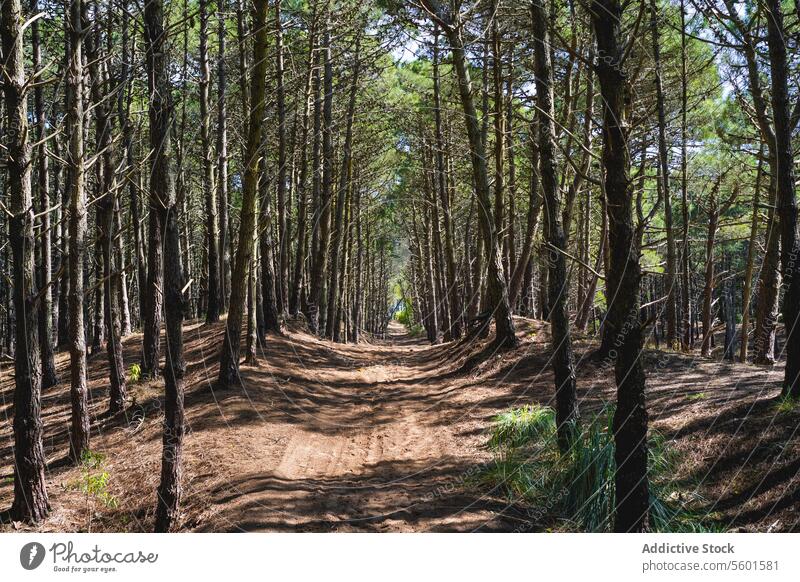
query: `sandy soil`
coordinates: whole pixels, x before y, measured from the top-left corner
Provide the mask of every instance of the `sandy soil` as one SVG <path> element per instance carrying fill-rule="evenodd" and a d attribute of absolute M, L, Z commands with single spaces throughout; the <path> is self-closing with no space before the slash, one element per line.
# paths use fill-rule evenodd
<path fill-rule="evenodd" d="M 347 346 L 324 342 L 298 330 L 270 338 L 257 366 L 242 366 L 243 388 L 224 392 L 212 388 L 223 327 L 193 324 L 186 327 L 187 388 L 186 399 L 188 431 L 185 448 L 183 508 L 179 529 L 187 531 L 535 531 L 542 528 L 525 510 L 472 485 L 472 477 L 490 457 L 483 445 L 493 415 L 528 402 L 552 403 L 547 327 L 544 323 L 520 319 L 517 326 L 523 345 L 513 352 L 494 353 L 482 342 L 427 346 L 407 336 L 400 326 L 392 325 L 388 340 Z M 649 352 L 649 401 L 653 425 L 679 448 L 684 462 L 675 478 L 699 508 L 732 529 L 786 531 L 797 530 L 800 516 L 800 449 L 796 433 L 800 422 L 799 410 L 778 411 L 775 402 L 782 370 L 700 360 L 674 353 Z M 69 412 L 68 355 L 59 354 L 58 368 L 62 383 L 46 392 L 43 399 L 48 485 L 53 512 L 39 531 L 150 531 L 160 464 L 162 384 L 159 380 L 129 385 L 132 402 L 125 414 L 110 418 L 105 413 L 108 394 L 104 353 L 90 361 L 93 425 L 92 448 L 106 456 L 99 471 L 108 473 L 107 492 L 115 497 L 110 506 L 80 490 L 88 474 L 66 462 Z M 613 399 L 613 373 L 609 363 L 590 360 L 588 342 L 578 336 L 580 404 L 585 415 Z M 0 372 L 0 508 L 9 507 L 13 491 L 11 411 L 13 380 L 8 367 Z M 138 362 L 140 335 L 125 338 L 126 363 Z M 5 521 L 0 531 L 29 528 Z"/>

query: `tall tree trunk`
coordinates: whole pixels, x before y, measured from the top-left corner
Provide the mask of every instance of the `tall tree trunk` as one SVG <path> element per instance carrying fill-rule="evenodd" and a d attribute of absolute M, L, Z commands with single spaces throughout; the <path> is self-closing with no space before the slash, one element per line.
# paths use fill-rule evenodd
<path fill-rule="evenodd" d="M 34 101 L 36 125 L 36 139 L 40 143 L 37 154 L 37 170 L 38 176 L 37 185 L 39 205 L 41 215 L 39 244 L 40 250 L 40 271 L 39 280 L 41 289 L 39 306 L 38 329 L 42 368 L 41 389 L 46 389 L 58 383 L 55 367 L 52 332 L 53 301 L 51 271 L 52 266 L 49 165 L 44 141 L 47 125 L 44 102 L 44 89 L 40 83 L 34 87 Z M 33 54 L 33 66 L 37 74 L 41 66 L 41 49 L 39 29 L 39 19 L 31 24 L 31 38 Z M 34 14 L 39 10 L 39 0 L 33 0 Z"/>
<path fill-rule="evenodd" d="M 619 0 L 593 0 L 590 9 L 598 52 L 597 73 L 603 99 L 603 147 L 602 162 L 605 173 L 604 185 L 609 217 L 610 268 L 608 272 L 609 308 L 607 322 L 616 337 L 615 375 L 617 386 L 617 404 L 613 424 L 615 444 L 615 532 L 647 531 L 649 520 L 649 489 L 647 471 L 647 412 L 645 404 L 645 375 L 641 360 L 642 332 L 639 320 L 639 286 L 641 271 L 639 263 L 640 233 L 633 223 L 632 208 L 633 190 L 629 175 L 630 170 L 628 112 L 629 81 L 625 69 L 623 46 L 619 39 L 623 12 Z"/>
<path fill-rule="evenodd" d="M 272 217 L 273 213 L 270 192 L 270 182 L 267 176 L 266 163 L 266 156 L 261 156 L 259 167 L 259 176 L 261 219 L 260 228 L 255 229 L 261 231 L 260 244 L 261 287 L 260 292 L 261 301 L 259 305 L 262 311 L 262 317 L 260 334 L 263 340 L 264 334 L 268 332 L 277 334 L 281 333 L 279 308 L 276 292 L 276 282 L 274 255 L 273 251 L 274 245 Z M 263 136 L 264 142 L 263 147 L 266 147 L 266 136 Z M 248 345 L 252 339 L 248 332 Z M 255 294 L 249 292 L 248 298 Z M 248 352 L 248 356 L 254 355 Z"/>
<path fill-rule="evenodd" d="M 677 327 L 676 290 L 676 250 L 673 227 L 672 205 L 669 175 L 669 154 L 666 135 L 666 117 L 662 79 L 662 67 L 661 63 L 657 0 L 650 0 L 651 20 L 651 32 L 652 40 L 658 115 L 658 136 L 659 186 L 664 204 L 664 224 L 666 232 L 667 248 L 665 284 L 667 290 L 666 309 L 666 342 L 670 349 L 675 347 L 678 334 Z"/>
<path fill-rule="evenodd" d="M 68 154 L 70 194 L 69 207 L 69 326 L 70 348 L 71 404 L 70 454 L 74 462 L 79 462 L 84 452 L 89 449 L 89 435 L 90 425 L 88 407 L 86 345 L 84 325 L 84 259 L 87 222 L 84 158 L 84 81 L 82 44 L 84 35 L 82 19 L 83 7 L 82 0 L 71 0 L 66 23 L 70 44 L 68 82 L 67 133 L 69 137 L 69 150 Z"/>
<path fill-rule="evenodd" d="M 146 0 L 144 7 L 144 28 L 148 77 L 150 138 L 152 157 L 150 188 L 151 208 L 156 208 L 159 215 L 158 223 L 164 228 L 164 303 L 166 319 L 166 348 L 164 420 L 161 475 L 157 495 L 155 532 L 168 532 L 177 522 L 181 492 L 181 463 L 184 432 L 184 385 L 185 363 L 183 357 L 182 325 L 184 314 L 184 288 L 174 176 L 171 162 L 170 129 L 174 114 L 169 77 L 167 41 L 162 0 Z"/>
<path fill-rule="evenodd" d="M 569 284 L 566 265 L 566 237 L 562 223 L 560 191 L 556 171 L 556 153 L 554 118 L 555 112 L 553 97 L 553 74 L 549 48 L 550 42 L 549 26 L 544 0 L 533 0 L 531 8 L 538 123 L 539 162 L 544 203 L 546 209 L 545 216 L 546 237 L 548 242 L 549 294 L 551 298 L 551 310 L 549 316 L 551 327 L 551 344 L 553 351 L 553 370 L 555 379 L 556 411 L 559 448 L 564 452 L 568 451 L 573 438 L 578 416 L 574 359 L 572 350 L 568 309 L 568 298 Z"/>
<path fill-rule="evenodd" d="M 748 349 L 751 305 L 752 301 L 752 286 L 755 261 L 757 239 L 759 227 L 759 206 L 763 176 L 763 162 L 764 148 L 762 142 L 757 163 L 757 172 L 753 198 L 751 223 L 742 296 L 742 313 L 741 338 L 739 358 L 741 362 L 746 363 L 748 356 Z"/>
<path fill-rule="evenodd" d="M 275 44 L 276 101 L 278 128 L 277 208 L 278 220 L 278 260 L 279 272 L 276 290 L 279 312 L 283 314 L 288 313 L 289 279 L 289 252 L 290 236 L 286 195 L 287 171 L 287 139 L 284 76 L 283 31 L 281 19 L 281 0 L 275 0 Z"/>
<path fill-rule="evenodd" d="M 438 2 L 423 0 L 423 3 L 439 22 L 445 31 L 450 42 L 454 68 L 458 79 L 459 92 L 464 114 L 470 148 L 470 156 L 479 208 L 480 221 L 486 252 L 488 267 L 488 297 L 494 316 L 496 328 L 496 344 L 500 347 L 515 347 L 517 343 L 506 281 L 503 271 L 498 236 L 492 214 L 492 206 L 486 159 L 485 143 L 482 137 L 472 93 L 472 85 L 464 48 L 462 24 L 458 15 L 452 16 L 446 13 Z"/>
<path fill-rule="evenodd" d="M 303 273 L 308 251 L 309 238 L 307 221 L 308 217 L 308 194 L 307 190 L 308 168 L 308 145 L 309 123 L 315 67 L 314 52 L 316 44 L 316 3 L 314 3 L 312 18 L 309 34 L 308 67 L 305 81 L 303 114 L 301 123 L 300 152 L 301 157 L 299 174 L 297 182 L 297 191 L 298 205 L 297 246 L 291 286 L 290 287 L 289 312 L 295 316 L 299 313 L 301 306 L 302 289 L 304 285 L 303 278 Z"/>
<path fill-rule="evenodd" d="M 754 364 L 771 365 L 775 363 L 775 348 L 776 326 L 779 306 L 778 302 L 781 283 L 780 278 L 779 263 L 780 241 L 777 216 L 774 208 L 776 192 L 775 185 L 775 180 L 771 177 L 769 187 L 769 208 L 766 238 L 766 251 L 763 259 L 758 282 L 758 290 L 756 312 L 756 323 L 754 333 Z"/>
<path fill-rule="evenodd" d="M 225 0 L 220 0 L 218 7 L 218 25 L 217 104 L 218 110 L 216 151 L 218 163 L 217 191 L 217 201 L 219 208 L 219 239 L 218 248 L 219 260 L 220 312 L 227 311 L 230 276 L 230 248 L 228 209 L 228 159 L 227 116 L 226 95 L 227 81 L 225 59 L 226 50 L 225 45 L 226 28 L 225 21 Z"/>
<path fill-rule="evenodd" d="M 701 356 L 706 357 L 710 356 L 713 330 L 713 321 L 712 306 L 715 283 L 714 247 L 719 217 L 719 211 L 717 198 L 716 185 L 711 191 L 708 203 L 708 228 L 706 238 L 706 249 L 702 317 L 702 333 Z"/>
<path fill-rule="evenodd" d="M 45 483 L 45 458 L 42 445 L 41 394 L 41 372 L 40 368 L 34 256 L 33 205 L 31 183 L 31 146 L 28 141 L 27 84 L 24 68 L 23 17 L 20 0 L 5 0 L 0 11 L 0 39 L 2 43 L 3 87 L 8 127 L 15 131 L 4 131 L 10 200 L 9 240 L 12 253 L 13 303 L 16 316 L 14 370 L 15 385 L 14 396 L 14 499 L 11 510 L 12 519 L 33 523 L 43 520 L 50 510 Z"/>
<path fill-rule="evenodd" d="M 784 290 L 782 311 L 786 334 L 786 363 L 782 391 L 783 396 L 800 397 L 800 330 L 796 329 L 800 312 L 800 277 L 796 276 L 798 268 L 797 263 L 800 252 L 800 241 L 798 235 L 797 204 L 795 194 L 794 157 L 792 146 L 792 134 L 794 126 L 790 110 L 788 80 L 789 74 L 787 60 L 786 32 L 780 0 L 766 0 L 769 13 L 767 18 L 769 55 L 772 86 L 771 94 L 775 136 L 776 170 L 776 198 L 781 236 L 781 264 Z"/>
<path fill-rule="evenodd" d="M 265 104 L 265 88 L 268 33 L 266 22 L 268 4 L 267 0 L 254 0 L 252 13 L 254 34 L 253 63 L 249 86 L 250 99 L 249 126 L 247 138 L 239 236 L 232 277 L 230 304 L 225 336 L 220 358 L 219 388 L 227 388 L 239 382 L 239 365 L 243 309 L 246 301 L 248 274 L 253 255 L 259 172 L 259 155 L 261 150 Z"/>
<path fill-rule="evenodd" d="M 117 192 L 113 154 L 112 124 L 109 103 L 107 74 L 101 61 L 99 33 L 94 40 L 92 98 L 95 111 L 95 126 L 97 147 L 100 153 L 98 172 L 99 182 L 97 187 L 100 197 L 96 203 L 98 219 L 98 244 L 102 250 L 102 278 L 106 348 L 109 366 L 110 386 L 110 396 L 109 409 L 112 414 L 119 412 L 124 408 L 126 392 L 121 336 L 121 324 L 116 290 L 119 283 L 120 273 L 114 268 L 113 253 L 115 234 L 114 210 L 116 206 Z"/>
<path fill-rule="evenodd" d="M 311 289 L 309 301 L 309 325 L 312 332 L 317 332 L 320 326 L 319 319 L 319 311 L 322 306 L 324 296 L 323 291 L 324 281 L 327 269 L 331 233 L 330 232 L 333 171 L 332 116 L 333 74 L 331 54 L 330 12 L 326 16 L 326 21 L 321 50 L 324 66 L 323 82 L 322 119 L 322 169 L 321 190 L 319 200 L 318 223 L 314 227 L 319 229 L 318 244 L 314 254 L 314 261 L 311 277 Z"/>
<path fill-rule="evenodd" d="M 209 18 L 207 0 L 200 0 L 199 6 L 200 18 L 200 37 L 199 41 L 200 57 L 200 132 L 203 162 L 203 183 L 206 217 L 206 236 L 205 240 L 207 256 L 207 290 L 206 323 L 214 323 L 219 320 L 220 310 L 220 263 L 218 250 L 219 238 L 217 191 L 214 186 L 213 157 L 210 130 L 209 88 L 211 77 L 208 50 Z"/>
<path fill-rule="evenodd" d="M 680 0 L 681 22 L 681 199 L 682 223 L 682 247 L 681 254 L 682 268 L 681 297 L 683 320 L 681 327 L 683 332 L 681 343 L 682 351 L 688 351 L 693 345 L 691 324 L 692 320 L 690 293 L 690 251 L 689 228 L 688 175 L 688 161 L 687 148 L 688 136 L 687 113 L 688 108 L 687 87 L 688 83 L 687 74 L 686 17 L 685 0 Z"/>
<path fill-rule="evenodd" d="M 353 122 L 355 111 L 360 69 L 360 33 L 357 32 L 354 57 L 353 74 L 347 109 L 345 134 L 342 155 L 342 164 L 339 176 L 339 185 L 336 199 L 335 220 L 335 238 L 331 248 L 330 281 L 327 292 L 328 317 L 326 323 L 325 336 L 331 340 L 338 332 L 334 328 L 339 325 L 334 315 L 337 309 L 336 301 L 339 295 L 339 271 L 340 253 L 343 247 L 345 238 L 344 221 L 344 215 L 349 189 L 348 180 L 351 174 L 350 168 L 352 161 Z"/>
<path fill-rule="evenodd" d="M 446 267 L 446 285 L 450 315 L 450 326 L 448 332 L 450 338 L 456 340 L 462 337 L 462 316 L 461 299 L 457 284 L 453 218 L 452 218 L 450 194 L 447 184 L 447 172 L 444 159 L 445 143 L 443 138 L 439 62 L 439 27 L 436 26 L 434 37 L 433 58 L 433 89 L 434 101 L 436 165 L 437 185 L 442 212 L 444 231 L 444 252 Z"/>

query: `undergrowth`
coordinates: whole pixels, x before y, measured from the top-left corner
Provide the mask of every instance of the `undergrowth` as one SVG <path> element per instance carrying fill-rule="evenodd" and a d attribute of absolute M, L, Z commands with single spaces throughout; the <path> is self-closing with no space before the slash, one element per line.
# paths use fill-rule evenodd
<path fill-rule="evenodd" d="M 494 452 L 494 458 L 477 477 L 478 483 L 501 490 L 510 500 L 520 502 L 536 510 L 537 519 L 554 524 L 553 528 L 562 531 L 578 531 L 599 532 L 610 531 L 614 521 L 615 489 L 614 477 L 615 469 L 612 423 L 614 409 L 610 406 L 583 424 L 567 454 L 561 454 L 557 446 L 555 413 L 552 408 L 533 405 L 504 412 L 496 417 L 487 445 Z M 693 532 L 716 531 L 714 524 L 704 523 L 699 514 L 690 510 L 688 505 L 698 497 L 689 498 L 675 487 L 672 478 L 678 465 L 678 456 L 662 436 L 652 432 L 649 439 L 650 521 L 652 530 L 663 532 Z"/>
<path fill-rule="evenodd" d="M 113 509 L 119 507 L 119 500 L 107 490 L 111 477 L 109 473 L 105 468 L 105 456 L 101 453 L 87 450 L 82 453 L 80 467 L 81 477 L 68 483 L 65 488 L 80 491 L 85 496 L 88 531 L 91 531 L 92 516 L 94 512 L 92 507 L 94 502 L 98 502 L 108 508 Z"/>

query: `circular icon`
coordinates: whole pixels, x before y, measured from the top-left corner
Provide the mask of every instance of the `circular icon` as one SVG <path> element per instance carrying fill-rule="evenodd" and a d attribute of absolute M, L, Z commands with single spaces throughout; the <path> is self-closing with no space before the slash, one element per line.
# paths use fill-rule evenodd
<path fill-rule="evenodd" d="M 20 552 L 20 562 L 23 568 L 27 570 L 33 570 L 40 566 L 45 557 L 45 549 L 43 545 L 37 542 L 30 542 L 23 546 Z"/>

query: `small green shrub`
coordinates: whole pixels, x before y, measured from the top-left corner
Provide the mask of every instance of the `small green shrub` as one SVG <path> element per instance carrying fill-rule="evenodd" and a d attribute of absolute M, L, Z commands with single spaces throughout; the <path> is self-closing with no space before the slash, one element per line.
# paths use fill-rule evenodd
<path fill-rule="evenodd" d="M 71 488 L 79 490 L 87 496 L 87 502 L 89 498 L 95 498 L 107 507 L 112 508 L 118 507 L 118 499 L 113 495 L 108 492 L 107 488 L 110 481 L 110 474 L 104 469 L 105 457 L 102 453 L 87 450 L 82 453 L 81 460 L 81 476 L 78 482 L 73 483 Z"/>
<path fill-rule="evenodd" d="M 700 392 L 691 394 L 685 396 L 686 399 L 692 401 L 705 399 L 707 396 L 705 392 Z"/>
<path fill-rule="evenodd" d="M 139 383 L 141 376 L 141 366 L 135 363 L 130 366 L 128 376 L 128 381 L 132 383 Z"/>

